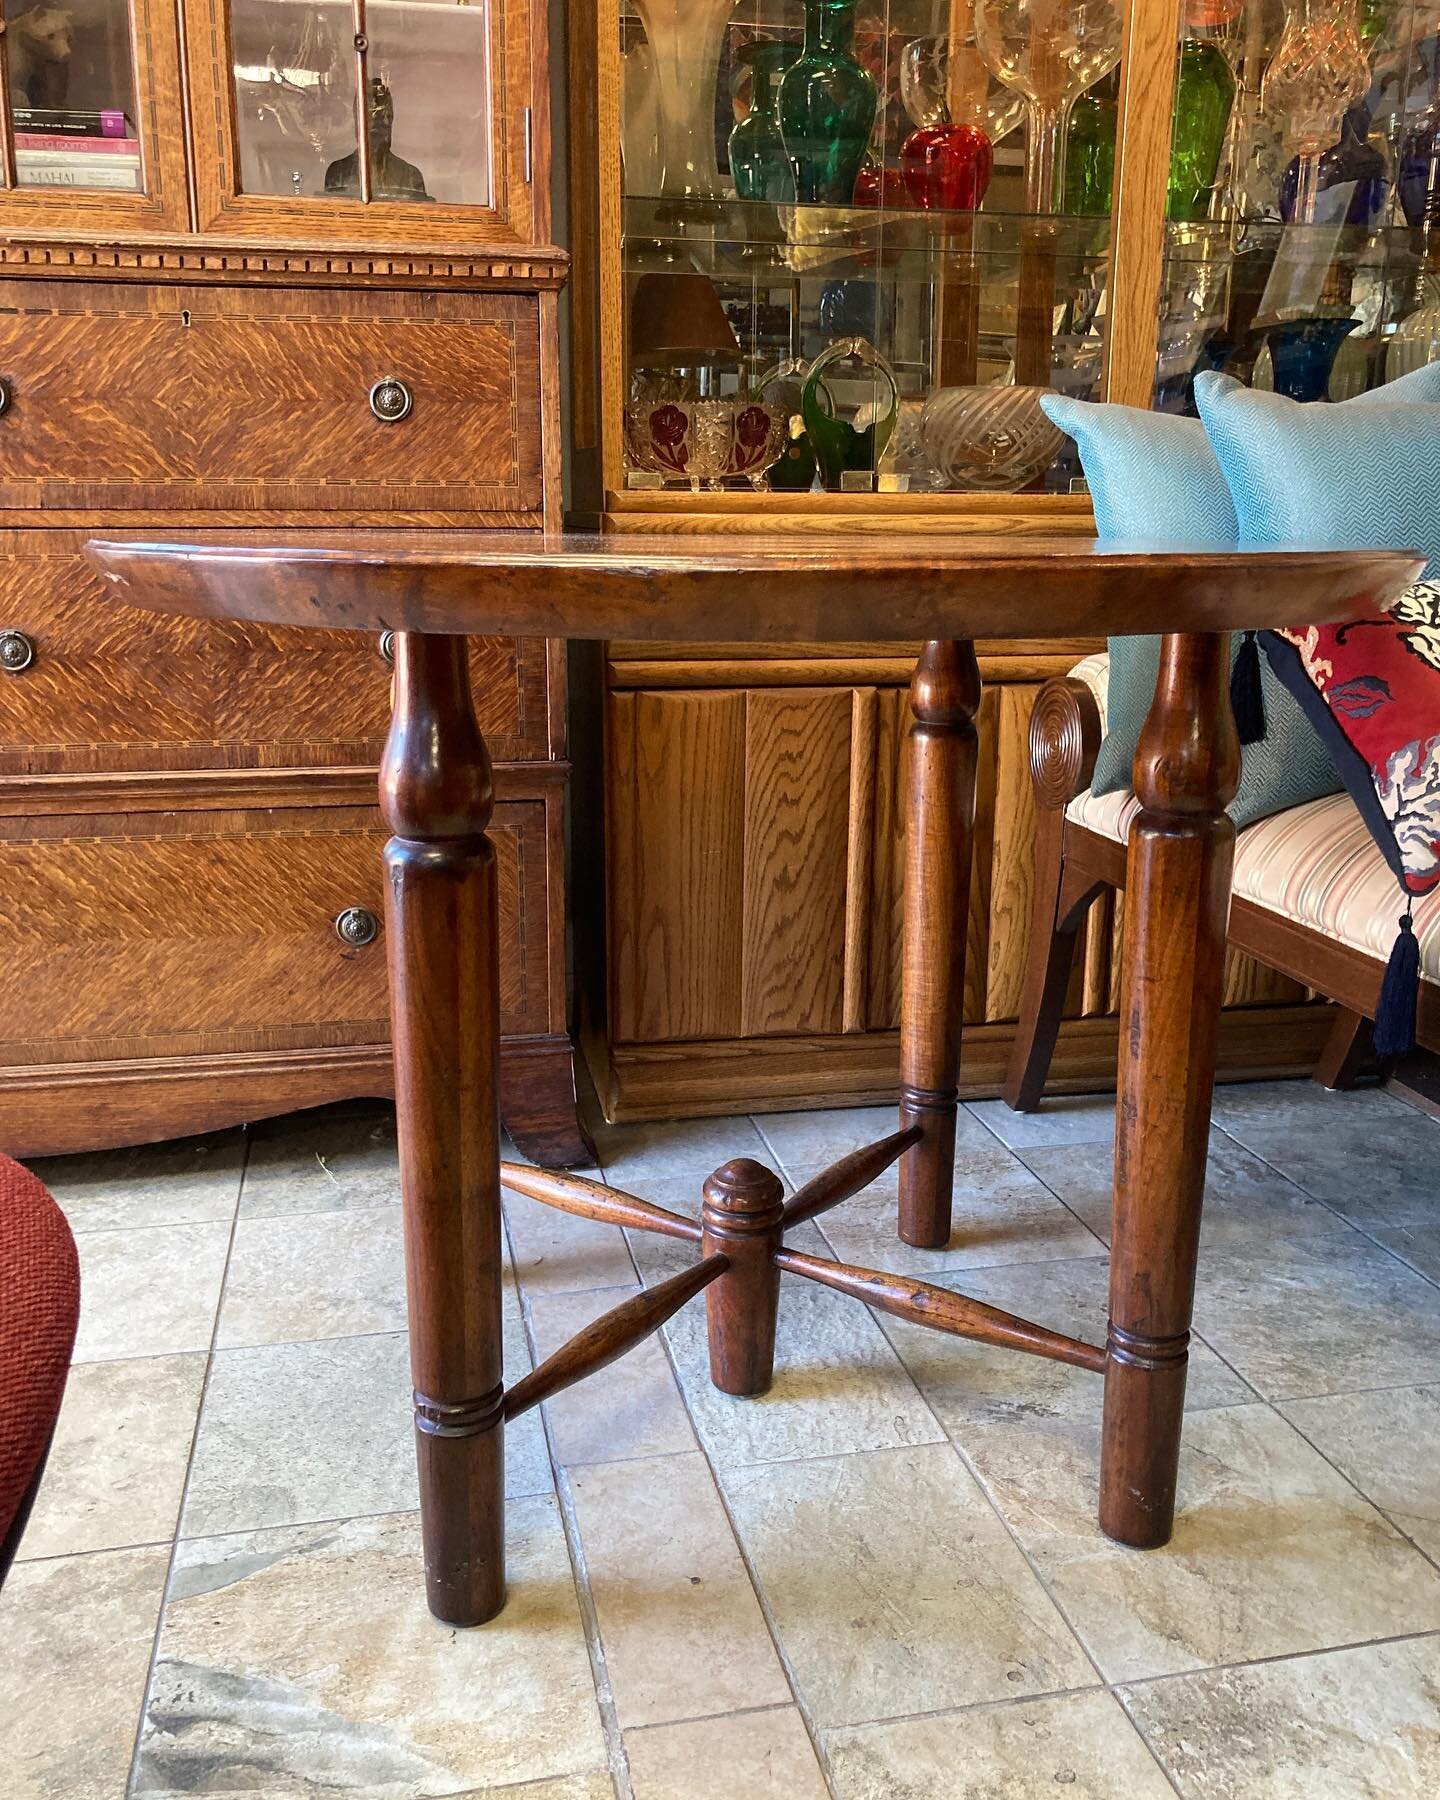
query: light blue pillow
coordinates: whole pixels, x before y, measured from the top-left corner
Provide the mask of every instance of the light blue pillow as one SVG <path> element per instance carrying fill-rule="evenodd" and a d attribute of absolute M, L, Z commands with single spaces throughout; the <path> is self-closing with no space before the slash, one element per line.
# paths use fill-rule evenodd
<path fill-rule="evenodd" d="M 1231 545 L 1239 541 L 1240 523 L 1227 479 L 1200 419 L 1047 395 L 1040 402 L 1049 419 L 1076 441 L 1089 487 L 1100 537 L 1170 543 Z M 1241 783 L 1229 810 L 1238 827 L 1310 799 L 1340 791 L 1341 783 L 1329 753 L 1295 699 L 1261 658 L 1260 671 L 1266 736 L 1243 750 Z M 1091 786 L 1097 795 L 1127 789 L 1140 734 L 1154 691 L 1159 665 L 1158 637 L 1111 637 L 1108 723 Z M 1440 401 L 1440 362 L 1345 404 L 1342 418 L 1353 406 Z M 1196 390 L 1219 381 L 1239 390 L 1228 377 L 1197 376 Z M 1281 407 L 1302 411 L 1288 399 L 1259 395 Z M 1232 660 L 1241 646 L 1238 636 L 1232 646 Z"/>
<path fill-rule="evenodd" d="M 1314 548 L 1384 548 L 1417 550 L 1428 559 L 1427 579 L 1440 574 L 1440 406 L 1405 401 L 1440 400 L 1440 364 L 1432 364 L 1387 387 L 1339 406 L 1301 405 L 1280 396 L 1248 389 L 1229 377 L 1206 371 L 1195 380 L 1196 403 L 1236 508 L 1241 542 L 1260 546 L 1292 543 Z"/>

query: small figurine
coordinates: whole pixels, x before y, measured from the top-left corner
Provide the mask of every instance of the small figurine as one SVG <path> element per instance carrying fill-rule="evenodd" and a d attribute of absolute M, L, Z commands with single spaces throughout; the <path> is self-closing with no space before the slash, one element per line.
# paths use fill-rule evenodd
<path fill-rule="evenodd" d="M 74 40 L 74 13 L 69 6 L 43 1 L 8 22 L 6 32 L 10 100 L 16 106 L 59 109 L 65 106 Z"/>
<path fill-rule="evenodd" d="M 373 198 L 424 202 L 430 200 L 423 174 L 418 168 L 394 154 L 391 147 L 394 122 L 394 104 L 390 89 L 382 79 L 372 78 L 369 83 L 367 133 Z M 326 171 L 324 186 L 327 194 L 356 198 L 360 193 L 360 162 L 358 149 L 330 164 Z"/>

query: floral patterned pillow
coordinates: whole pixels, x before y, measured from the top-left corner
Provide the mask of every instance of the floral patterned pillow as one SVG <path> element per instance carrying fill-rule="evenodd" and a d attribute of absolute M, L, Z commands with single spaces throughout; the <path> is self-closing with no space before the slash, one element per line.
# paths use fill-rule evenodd
<path fill-rule="evenodd" d="M 1340 625 L 1263 634 L 1272 669 L 1304 708 L 1330 750 L 1339 771 L 1377 843 L 1409 895 L 1421 896 L 1440 884 L 1440 581 L 1421 581 L 1402 594 L 1383 616 Z"/>

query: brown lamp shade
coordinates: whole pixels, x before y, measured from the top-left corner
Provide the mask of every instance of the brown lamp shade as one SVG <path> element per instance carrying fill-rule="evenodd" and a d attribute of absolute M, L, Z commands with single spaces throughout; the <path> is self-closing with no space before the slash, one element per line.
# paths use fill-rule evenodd
<path fill-rule="evenodd" d="M 629 359 L 634 366 L 687 365 L 741 358 L 740 347 L 711 280 L 696 270 L 651 271 L 638 276 L 631 298 Z"/>

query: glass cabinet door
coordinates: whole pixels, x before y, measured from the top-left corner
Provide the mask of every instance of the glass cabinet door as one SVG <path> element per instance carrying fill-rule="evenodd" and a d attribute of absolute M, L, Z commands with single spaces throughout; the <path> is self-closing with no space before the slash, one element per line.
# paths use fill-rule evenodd
<path fill-rule="evenodd" d="M 1431 0 L 1185 0 L 1182 11 L 1156 403 L 1172 410 L 1193 410 L 1193 376 L 1211 367 L 1307 401 L 1352 396 L 1440 357 L 1440 13 Z"/>
<path fill-rule="evenodd" d="M 173 14 L 147 0 L 14 0 L 3 9 L 6 83 L 0 129 L 0 212 L 18 228 L 102 230 L 108 225 L 184 229 L 187 213 L 177 34 Z"/>
<path fill-rule="evenodd" d="M 225 126 L 214 159 L 197 143 L 202 230 L 241 233 L 277 231 L 313 238 L 384 243 L 528 239 L 537 224 L 532 198 L 539 185 L 531 120 L 528 8 L 515 0 L 229 0 L 202 0 L 223 8 L 223 20 L 206 48 L 191 44 L 192 82 L 207 91 Z"/>
<path fill-rule="evenodd" d="M 615 299 L 623 361 L 616 380 L 625 400 L 623 488 L 736 494 L 811 491 L 976 496 L 1068 494 L 1079 474 L 1070 443 L 1039 407 L 1044 392 L 1099 395 L 1109 303 L 1111 224 L 1103 139 L 1121 53 L 1125 0 L 729 0 L 621 0 L 610 22 L 619 39 L 622 275 Z"/>

